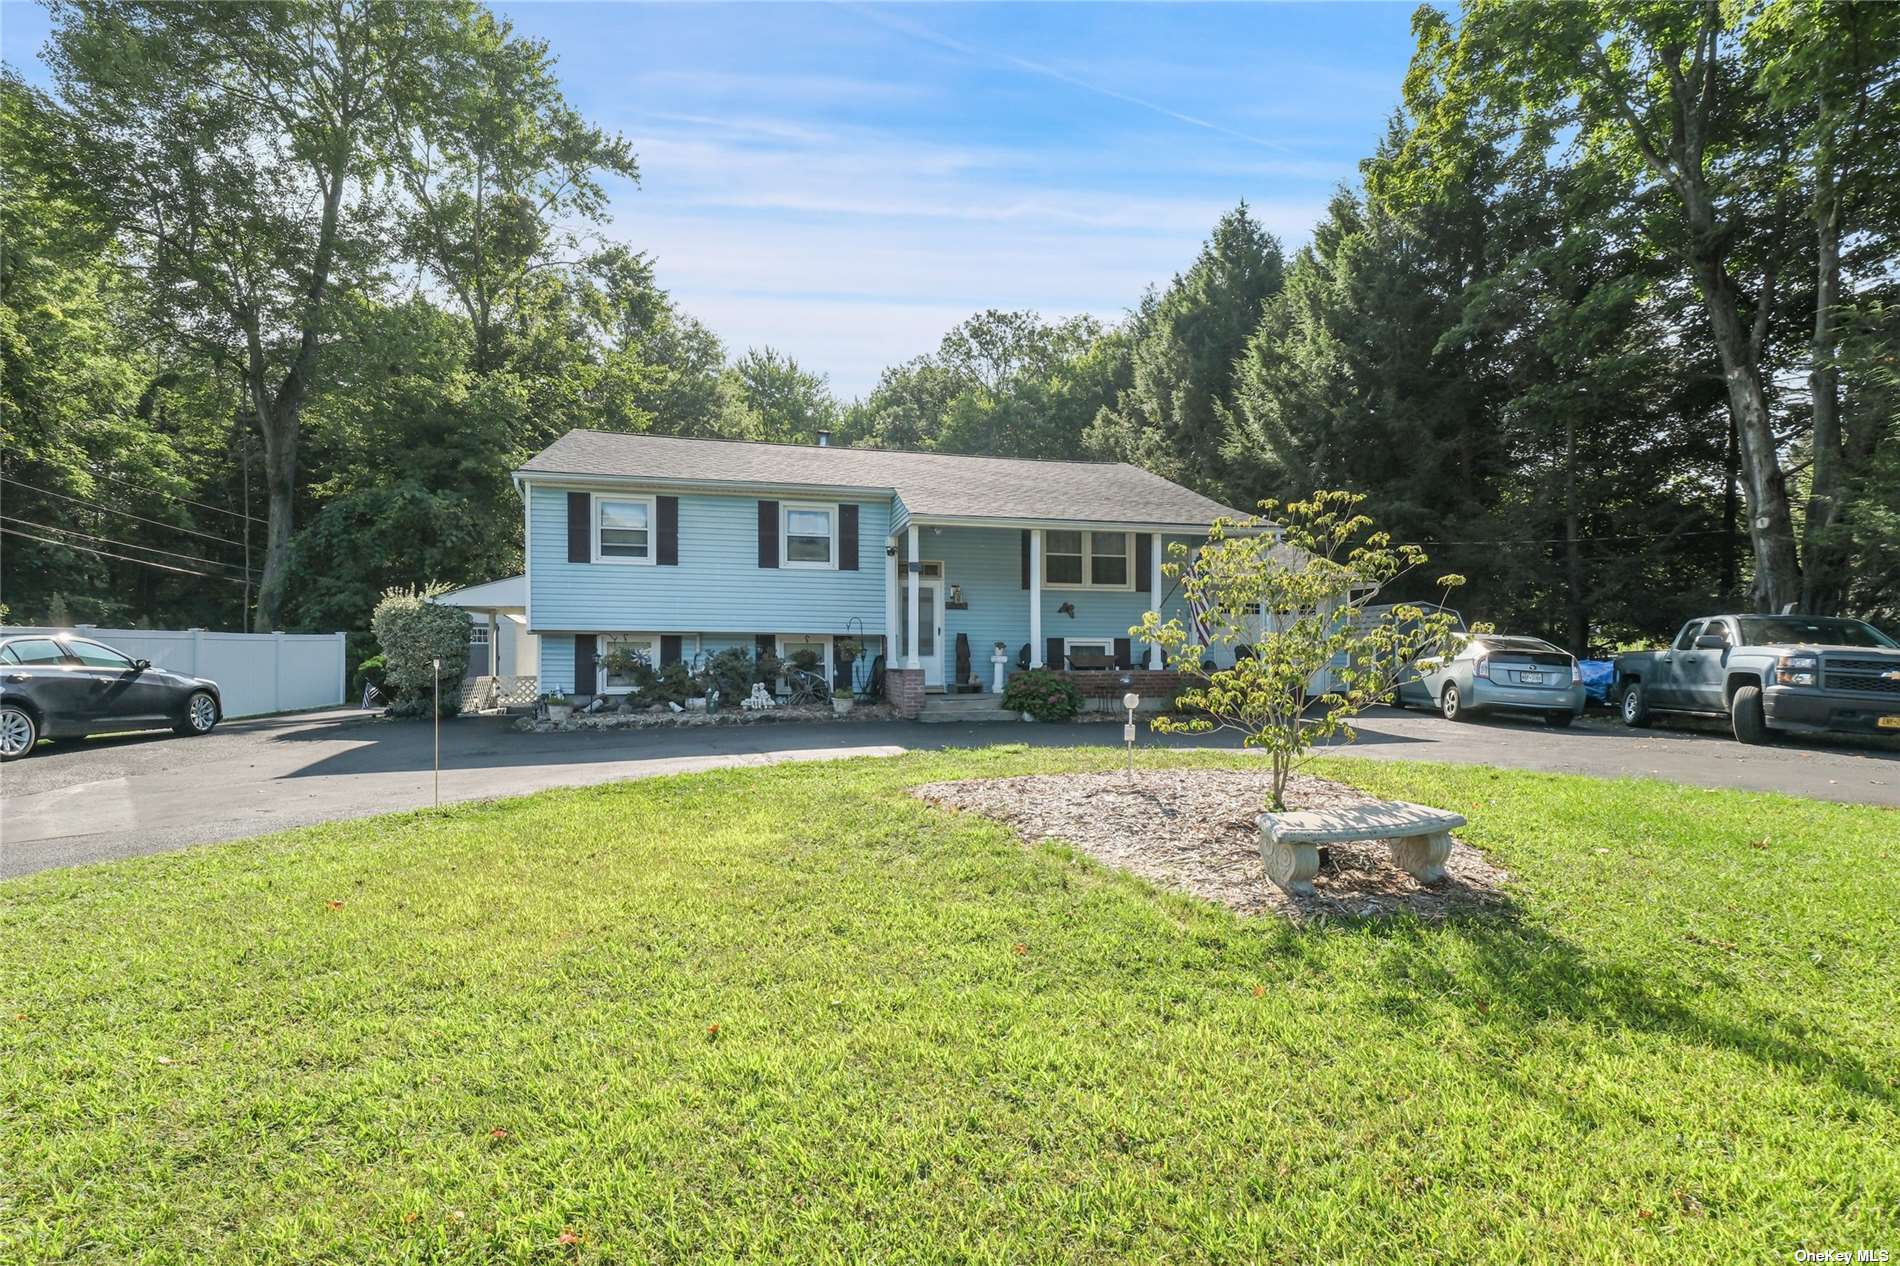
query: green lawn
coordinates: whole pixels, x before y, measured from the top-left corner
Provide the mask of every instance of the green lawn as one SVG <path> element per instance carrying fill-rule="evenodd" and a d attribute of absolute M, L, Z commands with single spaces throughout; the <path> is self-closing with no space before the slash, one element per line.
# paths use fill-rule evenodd
<path fill-rule="evenodd" d="M 0 1260 L 164 1261 L 1415 1261 L 1790 1260 L 1799 1247 L 1900 1247 L 1899 814 L 1784 798 L 1453 767 L 1334 761 L 1321 772 L 1468 814 L 1466 836 L 1517 875 L 1513 915 L 1454 925 L 1247 922 L 901 794 L 923 780 L 1113 766 L 1113 752 L 997 750 L 671 778 L 346 824 L 0 885 Z M 1155 762 L 1232 764 L 1245 757 L 1161 754 Z"/>

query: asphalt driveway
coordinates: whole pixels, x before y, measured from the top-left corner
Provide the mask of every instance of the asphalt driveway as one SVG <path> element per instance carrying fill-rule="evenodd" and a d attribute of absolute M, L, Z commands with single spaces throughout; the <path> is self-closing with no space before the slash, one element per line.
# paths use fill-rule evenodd
<path fill-rule="evenodd" d="M 426 806 L 433 798 L 431 731 L 427 723 L 387 721 L 354 710 L 227 723 L 205 739 L 178 739 L 163 733 L 59 744 L 0 769 L 0 877 L 157 852 L 324 821 Z M 1560 732 L 1533 721 L 1503 720 L 1453 724 L 1426 714 L 1379 709 L 1362 720 L 1360 741 L 1346 752 L 1369 758 L 1431 759 L 1590 775 L 1657 777 L 1701 786 L 1763 790 L 1900 807 L 1900 744 L 1797 739 L 1750 749 L 1716 730 L 1675 726 L 1634 733 L 1609 720 L 1591 720 Z M 1119 725 L 922 725 L 897 721 L 524 734 L 499 719 L 462 719 L 442 726 L 441 799 L 450 802 L 702 769 L 1017 742 L 1056 746 L 1120 743 Z M 1236 749 L 1231 736 L 1164 737 L 1143 735 L 1143 745 Z"/>

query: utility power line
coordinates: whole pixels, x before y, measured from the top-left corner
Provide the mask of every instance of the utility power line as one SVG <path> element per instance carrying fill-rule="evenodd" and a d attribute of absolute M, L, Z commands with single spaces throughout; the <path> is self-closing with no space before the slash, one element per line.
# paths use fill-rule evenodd
<path fill-rule="evenodd" d="M 242 512 L 213 505 L 147 486 L 121 476 L 94 469 L 88 465 L 87 470 L 90 475 L 114 481 L 158 497 L 248 521 L 252 517 Z M 0 446 L 34 459 L 34 455 L 19 445 L 0 441 Z"/>
<path fill-rule="evenodd" d="M 246 581 L 225 574 L 206 572 L 100 550 L 52 538 L 42 537 L 0 524 L 0 534 L 11 535 L 112 559 L 129 562 L 169 572 L 206 577 L 242 586 Z"/>
<path fill-rule="evenodd" d="M 31 485 L 10 476 L 0 475 L 0 481 L 46 495 L 106 512 L 120 514 L 153 525 L 226 544 L 242 547 L 245 542 L 232 538 L 224 537 L 139 515 L 131 511 Z"/>
<path fill-rule="evenodd" d="M 77 530 L 25 520 L 16 516 L 0 515 L 0 520 L 10 521 L 19 525 L 78 537 L 98 543 L 153 552 L 188 561 L 214 566 L 242 569 L 240 565 L 137 543 L 103 537 Z"/>

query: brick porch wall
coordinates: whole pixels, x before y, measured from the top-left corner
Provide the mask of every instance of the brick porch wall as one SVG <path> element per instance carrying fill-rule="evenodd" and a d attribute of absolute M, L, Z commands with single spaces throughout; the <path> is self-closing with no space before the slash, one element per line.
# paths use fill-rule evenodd
<path fill-rule="evenodd" d="M 1180 672 L 1138 669 L 1132 670 L 1080 671 L 1068 670 L 1058 671 L 1054 675 L 1072 683 L 1087 698 L 1119 697 L 1131 689 L 1149 699 L 1168 699 L 1189 683 L 1189 676 Z M 1130 678 L 1130 685 L 1121 684 L 1124 677 Z"/>
<path fill-rule="evenodd" d="M 892 704 L 900 717 L 913 718 L 921 714 L 925 700 L 925 675 L 923 669 L 888 668 L 885 673 L 885 692 L 887 700 Z"/>

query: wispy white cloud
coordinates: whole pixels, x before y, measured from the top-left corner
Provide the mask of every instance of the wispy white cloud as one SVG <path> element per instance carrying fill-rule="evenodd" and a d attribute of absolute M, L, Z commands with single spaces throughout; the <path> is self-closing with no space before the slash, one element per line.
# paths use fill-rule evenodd
<path fill-rule="evenodd" d="M 950 50 L 977 61 L 1008 67 L 1056 81 L 1082 91 L 1137 107 L 1194 128 L 1201 129 L 1265 148 L 1283 150 L 1287 148 L 1283 142 L 1243 131 L 1082 77 L 1051 64 L 992 49 L 985 49 L 872 9 L 852 6 L 852 11 L 869 20 L 915 39 Z"/>

